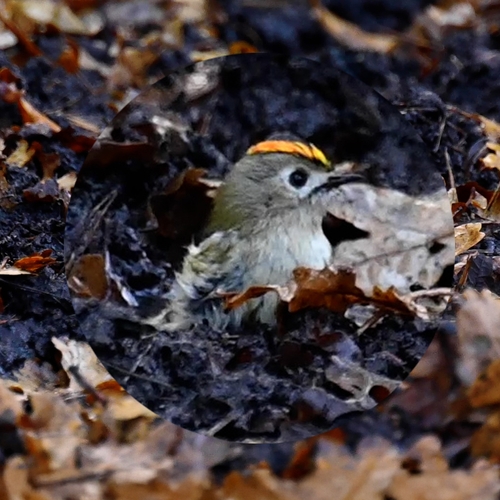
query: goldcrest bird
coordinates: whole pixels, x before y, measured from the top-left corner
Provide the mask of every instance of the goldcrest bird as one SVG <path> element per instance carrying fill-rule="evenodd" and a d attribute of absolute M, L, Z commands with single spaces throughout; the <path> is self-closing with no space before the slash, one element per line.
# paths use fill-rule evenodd
<path fill-rule="evenodd" d="M 335 174 L 324 153 L 312 144 L 287 136 L 286 139 L 272 137 L 251 147 L 229 172 L 215 197 L 213 210 L 203 239 L 199 245 L 190 245 L 180 270 L 177 274 L 171 290 L 165 327 L 169 330 L 187 329 L 205 320 L 214 329 L 237 327 L 244 321 L 255 321 L 269 325 L 276 324 L 277 294 L 271 293 L 248 301 L 242 306 L 226 313 L 221 292 L 242 292 L 252 285 L 284 285 L 292 279 L 294 269 L 301 266 L 314 269 L 323 269 L 330 261 L 333 249 L 322 228 L 322 221 L 328 210 L 328 193 L 343 184 L 362 180 L 357 174 Z"/>

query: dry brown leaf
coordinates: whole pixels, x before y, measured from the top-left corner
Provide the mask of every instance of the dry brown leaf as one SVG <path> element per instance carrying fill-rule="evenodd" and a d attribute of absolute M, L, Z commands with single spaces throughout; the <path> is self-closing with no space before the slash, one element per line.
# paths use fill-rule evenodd
<path fill-rule="evenodd" d="M 20 97 L 18 104 L 19 109 L 24 122 L 25 123 L 35 123 L 47 125 L 52 132 L 61 132 L 61 127 L 45 115 L 39 111 L 32 105 L 23 97 Z"/>
<path fill-rule="evenodd" d="M 358 26 L 343 19 L 331 12 L 321 4 L 321 0 L 310 0 L 312 12 L 314 16 L 328 33 L 340 43 L 354 50 L 362 50 L 378 52 L 385 54 L 389 53 L 397 47 L 399 43 L 399 38 L 394 35 L 373 33 L 369 33 L 363 30 Z"/>
<path fill-rule="evenodd" d="M 41 490 L 32 486 L 30 478 L 30 470 L 29 465 L 31 461 L 29 457 L 16 456 L 8 460 L 3 471 L 3 481 L 5 486 L 5 490 L 8 500 L 54 500 L 50 492 Z"/>
<path fill-rule="evenodd" d="M 87 254 L 81 256 L 78 260 L 72 267 L 68 277 L 68 285 L 74 293 L 82 297 L 89 297 L 96 298 L 101 300 L 105 298 L 108 291 L 108 279 L 106 275 L 104 256 L 97 254 Z"/>
<path fill-rule="evenodd" d="M 132 420 L 141 417 L 150 420 L 154 420 L 158 418 L 158 416 L 129 395 L 124 392 L 121 394 L 114 393 L 113 396 L 109 397 L 107 409 L 115 420 L 122 421 Z"/>
<path fill-rule="evenodd" d="M 428 319 L 428 315 L 425 309 L 417 304 L 412 294 L 405 296 L 399 294 L 392 288 L 383 291 L 378 287 L 373 288 L 372 295 L 368 296 L 355 285 L 356 276 L 352 271 L 348 270 L 333 271 L 327 268 L 319 271 L 301 267 L 294 270 L 294 281 L 287 286 L 268 285 L 264 286 L 252 286 L 240 293 L 236 293 L 221 291 L 219 295 L 225 298 L 225 305 L 230 310 L 241 306 L 247 301 L 270 292 L 277 293 L 281 300 L 289 303 L 289 311 L 293 313 L 306 308 L 314 308 L 325 307 L 335 312 L 343 313 L 354 304 L 371 304 L 384 311 L 389 311 Z"/>
<path fill-rule="evenodd" d="M 21 258 L 14 262 L 13 266 L 25 271 L 32 273 L 36 273 L 44 268 L 57 262 L 54 258 L 50 257 L 52 250 L 48 249 L 40 253 L 36 253 L 31 255 L 27 257 Z"/>
<path fill-rule="evenodd" d="M 499 185 L 488 202 L 486 209 L 483 214 L 484 217 L 490 220 L 496 221 L 500 221 L 500 185 Z"/>
<path fill-rule="evenodd" d="M 456 248 L 455 253 L 457 256 L 465 252 L 476 245 L 478 243 L 484 238 L 485 234 L 481 231 L 482 225 L 481 223 L 470 223 L 455 227 L 455 240 Z"/>
<path fill-rule="evenodd" d="M 342 270 L 336 272 L 326 269 L 319 271 L 303 268 L 299 268 L 294 271 L 294 279 L 297 285 L 295 292 L 289 303 L 289 309 L 291 313 L 309 307 L 326 307 L 335 312 L 345 312 L 348 307 L 353 304 L 363 302 L 366 298 L 362 290 L 355 286 L 355 275 L 352 271 Z"/>
<path fill-rule="evenodd" d="M 496 141 L 500 140 L 500 124 L 493 120 L 487 118 L 481 115 L 476 115 L 482 126 L 483 130 L 488 137 L 492 140 Z"/>

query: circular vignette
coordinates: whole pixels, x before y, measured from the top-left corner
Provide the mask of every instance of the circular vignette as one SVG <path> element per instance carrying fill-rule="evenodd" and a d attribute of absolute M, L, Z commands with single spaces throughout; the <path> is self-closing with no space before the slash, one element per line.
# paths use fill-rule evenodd
<path fill-rule="evenodd" d="M 431 341 L 453 280 L 454 242 L 451 212 L 444 183 L 423 143 L 401 114 L 386 100 L 350 75 L 305 59 L 290 59 L 270 54 L 248 54 L 207 60 L 173 72 L 138 96 L 118 114 L 96 142 L 79 174 L 68 212 L 65 240 L 66 274 L 82 333 L 106 368 L 130 394 L 159 415 L 187 429 L 237 442 L 279 442 L 306 438 L 331 429 L 339 416 L 368 409 L 386 398 L 413 369 Z M 288 279 L 281 282 L 259 282 L 257 278 L 272 262 L 288 270 Z M 322 178 L 306 194 L 322 211 L 320 216 L 302 204 L 307 183 Z M 261 314 L 251 304 L 278 303 L 273 319 Z M 307 176 L 295 176 L 297 186 L 282 185 L 298 167 L 307 171 Z M 281 265 L 290 252 L 298 265 Z M 233 196 L 220 203 L 221 186 Z M 256 191 L 248 184 L 254 177 L 260 185 Z M 279 210 L 277 199 L 286 201 L 284 212 Z M 222 205 L 224 217 L 213 221 Z M 235 165 L 246 165 L 237 176 Z M 239 319 L 225 325 L 226 317 Z"/>

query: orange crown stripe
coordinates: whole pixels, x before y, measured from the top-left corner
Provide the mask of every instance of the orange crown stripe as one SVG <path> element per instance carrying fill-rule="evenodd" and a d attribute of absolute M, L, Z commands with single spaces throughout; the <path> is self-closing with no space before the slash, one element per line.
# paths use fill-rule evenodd
<path fill-rule="evenodd" d="M 281 140 L 270 140 L 261 142 L 249 148 L 247 152 L 250 155 L 268 153 L 284 153 L 296 155 L 322 164 L 325 168 L 330 169 L 331 165 L 324 153 L 315 146 L 311 144 Z"/>

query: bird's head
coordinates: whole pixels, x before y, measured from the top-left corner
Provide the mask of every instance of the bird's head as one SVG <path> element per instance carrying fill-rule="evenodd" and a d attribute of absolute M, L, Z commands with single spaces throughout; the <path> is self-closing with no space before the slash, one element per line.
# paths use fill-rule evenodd
<path fill-rule="evenodd" d="M 247 224 L 249 228 L 263 220 L 292 215 L 298 210 L 314 210 L 320 207 L 328 192 L 341 185 L 362 180 L 361 175 L 350 173 L 337 173 L 323 152 L 312 144 L 289 135 L 285 136 L 272 136 L 272 137 L 249 148 L 245 155 L 233 166 L 216 196 L 209 226 L 209 231 L 233 229 Z"/>

